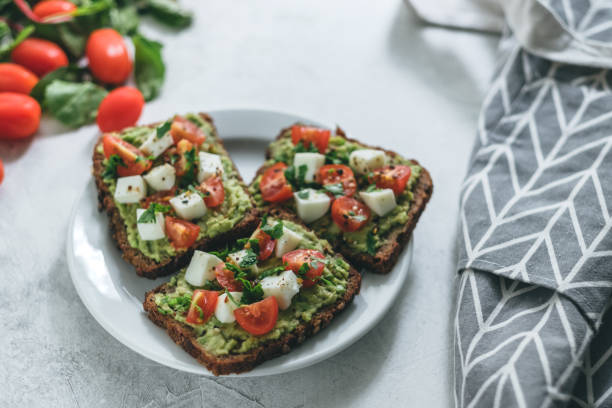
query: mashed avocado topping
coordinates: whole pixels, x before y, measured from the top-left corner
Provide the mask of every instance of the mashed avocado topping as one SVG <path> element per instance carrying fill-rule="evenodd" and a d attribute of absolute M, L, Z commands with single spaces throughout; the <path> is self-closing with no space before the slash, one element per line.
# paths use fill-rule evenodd
<path fill-rule="evenodd" d="M 411 175 L 403 193 L 396 197 L 397 206 L 390 212 L 381 217 L 373 213 L 368 223 L 355 232 L 343 232 L 332 220 L 329 214 L 315 221 L 309 225 L 320 237 L 332 242 L 342 240 L 353 250 L 374 255 L 383 244 L 387 236 L 397 228 L 403 226 L 408 220 L 408 212 L 414 200 L 413 192 L 422 170 L 420 166 L 411 161 L 400 156 L 389 156 L 389 165 L 408 165 L 411 169 Z M 287 130 L 282 136 L 270 145 L 271 158 L 265 162 L 264 166 L 268 167 L 277 162 L 283 162 L 289 165 L 293 165 L 293 158 L 296 152 L 296 148 L 291 139 L 291 131 Z M 355 150 L 364 149 L 363 146 L 339 136 L 332 136 L 329 141 L 328 151 L 326 152 L 327 162 L 331 159 L 334 163 L 343 164 L 348 164 L 348 157 Z M 249 187 L 249 191 L 258 207 L 262 207 L 267 204 L 262 198 L 260 187 L 261 175 L 257 175 Z M 364 190 L 369 183 L 362 177 L 357 176 L 358 190 Z M 294 198 L 291 198 L 282 204 L 295 211 Z"/>
<path fill-rule="evenodd" d="M 213 208 L 209 208 L 204 216 L 192 221 L 201 227 L 198 239 L 213 237 L 230 230 L 237 224 L 252 207 L 252 203 L 240 183 L 238 175 L 229 158 L 226 151 L 220 143 L 212 125 L 197 115 L 189 114 L 184 117 L 201 127 L 206 136 L 206 141 L 200 145 L 199 150 L 220 155 L 223 167 L 222 181 L 225 192 L 224 202 L 220 206 Z M 140 204 L 124 204 L 115 202 L 121 216 L 125 223 L 129 245 L 141 251 L 146 256 L 159 262 L 175 255 L 177 251 L 171 244 L 167 237 L 158 240 L 150 241 L 142 240 L 138 232 L 136 224 L 136 212 Z M 151 127 L 142 126 L 125 129 L 117 136 L 139 148 L 151 133 Z M 104 179 L 112 194 L 115 194 L 116 178 Z M 154 160 L 153 167 L 163 163 L 163 155 Z M 97 146 L 98 152 L 103 153 L 102 144 Z M 108 159 L 105 159 L 103 164 L 107 165 Z M 154 190 L 150 189 L 149 194 L 154 193 Z"/>
<path fill-rule="evenodd" d="M 155 294 L 155 302 L 158 307 L 158 311 L 192 327 L 196 333 L 198 342 L 209 352 L 216 355 L 223 355 L 244 353 L 270 340 L 278 339 L 283 335 L 292 331 L 302 323 L 309 322 L 317 312 L 323 308 L 336 302 L 345 292 L 347 288 L 350 267 L 342 258 L 329 255 L 329 244 L 325 241 L 317 238 L 315 234 L 292 222 L 283 220 L 283 226 L 303 236 L 298 246 L 299 249 L 316 249 L 326 255 L 324 271 L 322 275 L 323 279 L 310 288 L 301 288 L 298 294 L 294 296 L 288 309 L 279 311 L 278 319 L 273 329 L 264 335 L 260 336 L 255 336 L 242 329 L 237 322 L 229 323 L 221 323 L 214 315 L 205 323 L 201 325 L 192 325 L 186 321 L 186 314 L 189 307 L 194 289 L 199 289 L 187 283 L 184 269 L 177 276 L 173 277 L 167 285 L 169 289 L 164 293 Z M 274 257 L 258 264 L 259 270 L 264 270 L 280 264 L 280 259 Z"/>

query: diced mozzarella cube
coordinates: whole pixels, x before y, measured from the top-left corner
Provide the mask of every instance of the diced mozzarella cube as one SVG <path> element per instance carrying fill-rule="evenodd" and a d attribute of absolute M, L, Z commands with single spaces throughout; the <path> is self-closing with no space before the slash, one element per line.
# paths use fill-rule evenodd
<path fill-rule="evenodd" d="M 204 152 L 199 152 L 199 162 L 198 181 L 201 182 L 216 174 L 223 174 L 223 166 L 220 155 Z"/>
<path fill-rule="evenodd" d="M 261 280 L 261 285 L 265 298 L 272 296 L 276 298 L 280 309 L 285 310 L 291 305 L 291 299 L 299 292 L 300 286 L 296 276 L 292 270 L 282 272 L 279 276 L 270 276 Z"/>
<path fill-rule="evenodd" d="M 153 130 L 143 144 L 140 146 L 140 150 L 144 153 L 148 155 L 154 156 L 156 158 L 162 154 L 165 150 L 172 146 L 174 142 L 170 132 L 168 132 L 158 139 L 156 130 Z"/>
<path fill-rule="evenodd" d="M 379 216 L 383 216 L 395 208 L 397 204 L 396 201 L 395 196 L 392 189 L 384 189 L 380 190 L 376 190 L 371 192 L 360 192 L 360 196 L 367 206 L 374 212 Z"/>
<path fill-rule="evenodd" d="M 243 269 L 251 271 L 256 274 L 258 273 L 258 268 L 256 264 L 256 258 L 254 263 L 247 265 L 243 266 L 243 262 L 247 256 L 247 254 L 250 252 L 245 249 L 232 253 L 228 255 L 230 262 Z"/>
<path fill-rule="evenodd" d="M 167 163 L 160 166 L 155 167 L 145 175 L 143 177 L 149 186 L 158 191 L 169 190 L 174 186 L 176 178 L 176 172 L 174 167 Z"/>
<path fill-rule="evenodd" d="M 117 181 L 114 196 L 115 200 L 120 203 L 136 203 L 146 197 L 147 189 L 144 180 L 141 176 L 137 175 L 135 176 L 121 177 L 117 179 Z"/>
<path fill-rule="evenodd" d="M 286 227 L 283 227 L 283 233 L 281 237 L 277 239 L 276 246 L 275 255 L 280 258 L 286 253 L 296 248 L 299 244 L 302 239 L 302 235 L 295 232 L 291 230 Z"/>
<path fill-rule="evenodd" d="M 349 164 L 357 173 L 366 174 L 375 169 L 382 167 L 386 164 L 388 159 L 386 154 L 382 150 L 368 149 L 360 149 L 352 152 L 349 157 Z"/>
<path fill-rule="evenodd" d="M 194 286 L 203 286 L 208 281 L 215 279 L 215 275 L 214 268 L 223 261 L 216 256 L 202 251 L 196 250 L 193 255 L 185 273 L 185 280 L 190 284 Z"/>
<path fill-rule="evenodd" d="M 218 297 L 217 303 L 215 309 L 215 316 L 220 322 L 225 323 L 231 323 L 235 321 L 234 311 L 239 307 L 224 293 Z M 240 302 L 243 292 L 230 292 L 230 294 L 236 302 Z"/>
<path fill-rule="evenodd" d="M 301 165 L 307 165 L 307 170 L 304 179 L 306 182 L 310 182 L 314 181 L 315 176 L 321 166 L 323 166 L 325 162 L 325 157 L 323 154 L 308 152 L 303 153 L 296 153 L 294 157 L 294 166 L 297 170 Z"/>
<path fill-rule="evenodd" d="M 169 200 L 170 204 L 173 208 L 179 217 L 188 220 L 199 218 L 205 215 L 207 210 L 206 206 L 202 198 L 199 194 L 188 191 Z"/>
<path fill-rule="evenodd" d="M 326 214 L 330 206 L 331 200 L 325 193 L 312 189 L 305 189 L 294 194 L 297 212 L 300 218 L 307 223 L 317 220 Z"/>
<path fill-rule="evenodd" d="M 147 223 L 137 222 L 137 229 L 142 240 L 149 241 L 161 239 L 165 237 L 165 216 L 161 213 L 155 213 L 155 222 L 151 223 Z M 136 219 L 139 220 L 141 216 L 146 210 L 144 209 L 137 209 L 136 214 Z"/>

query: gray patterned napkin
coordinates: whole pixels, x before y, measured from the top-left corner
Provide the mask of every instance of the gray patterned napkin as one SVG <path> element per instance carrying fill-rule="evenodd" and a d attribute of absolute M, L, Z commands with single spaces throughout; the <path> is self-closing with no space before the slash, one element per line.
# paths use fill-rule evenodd
<path fill-rule="evenodd" d="M 612 407 L 612 312 L 608 312 L 612 293 L 612 91 L 612 71 L 583 65 L 570 65 L 562 61 L 585 63 L 600 58 L 598 66 L 607 66 L 606 45 L 612 44 L 612 2 L 560 1 L 509 1 L 515 6 L 529 4 L 545 8 L 564 30 L 559 39 L 569 34 L 574 44 L 549 50 L 547 58 L 528 52 L 521 36 L 509 32 L 502 41 L 500 63 L 485 101 L 478 125 L 478 137 L 461 198 L 462 240 L 459 264 L 461 275 L 455 322 L 455 399 L 458 407 L 549 407 L 553 406 Z M 577 47 L 589 57 L 575 59 Z M 560 44 L 548 38 L 548 47 Z M 531 38 L 532 43 L 547 44 Z"/>

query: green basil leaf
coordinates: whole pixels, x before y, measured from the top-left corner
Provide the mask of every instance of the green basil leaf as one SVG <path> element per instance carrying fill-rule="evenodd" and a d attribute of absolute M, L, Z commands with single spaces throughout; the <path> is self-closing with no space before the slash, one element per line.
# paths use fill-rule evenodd
<path fill-rule="evenodd" d="M 73 65 L 62 67 L 50 72 L 41 78 L 30 92 L 30 96 L 37 100 L 41 105 L 44 101 L 46 88 L 52 82 L 57 79 L 75 83 L 81 79 L 85 70 Z"/>
<path fill-rule="evenodd" d="M 176 0 L 149 0 L 147 4 L 147 9 L 152 15 L 155 18 L 161 22 L 172 27 L 179 28 L 183 28 L 189 26 L 193 19 L 192 13 L 180 7 Z"/>
<path fill-rule="evenodd" d="M 161 52 L 162 45 L 158 42 L 147 39 L 139 34 L 137 34 L 131 37 L 135 48 L 135 64 L 134 73 L 137 86 L 142 93 L 146 101 L 154 99 L 159 93 L 163 83 L 165 75 L 165 66 L 162 59 Z"/>
<path fill-rule="evenodd" d="M 6 58 L 13 48 L 14 48 L 27 38 L 33 33 L 35 29 L 34 25 L 30 25 L 21 30 L 17 36 L 13 39 L 10 28 L 4 21 L 0 21 L 0 59 Z"/>
<path fill-rule="evenodd" d="M 110 23 L 113 28 L 123 35 L 131 35 L 136 33 L 140 21 L 137 9 L 134 5 L 129 5 L 125 7 L 112 8 L 109 13 Z"/>
<path fill-rule="evenodd" d="M 104 89 L 90 82 L 74 83 L 68 82 L 61 80 L 53 80 L 47 87 L 45 91 L 44 105 L 49 109 L 50 113 L 65 125 L 73 127 L 78 127 L 91 122 L 96 118 L 98 106 L 108 92 Z"/>

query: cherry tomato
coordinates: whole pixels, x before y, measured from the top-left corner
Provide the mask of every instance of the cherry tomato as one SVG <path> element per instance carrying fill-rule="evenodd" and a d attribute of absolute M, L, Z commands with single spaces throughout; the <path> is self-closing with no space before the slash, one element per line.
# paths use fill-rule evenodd
<path fill-rule="evenodd" d="M 323 185 L 342 184 L 344 193 L 344 195 L 349 197 L 354 195 L 357 190 L 357 184 L 352 169 L 346 165 L 336 164 L 329 165 L 325 165 L 320 168 L 317 178 L 317 181 Z"/>
<path fill-rule="evenodd" d="M 204 324 L 214 313 L 219 294 L 217 291 L 201 290 L 197 290 L 194 290 L 190 307 L 187 314 L 186 321 L 191 324 L 197 325 Z"/>
<path fill-rule="evenodd" d="M 286 180 L 284 172 L 287 167 L 287 165 L 281 162 L 275 164 L 266 170 L 263 175 L 260 182 L 260 192 L 261 190 L 263 200 L 271 202 L 282 202 L 292 197 L 292 187 Z"/>
<path fill-rule="evenodd" d="M 263 300 L 246 306 L 239 307 L 234 311 L 234 315 L 239 325 L 246 331 L 256 336 L 262 335 L 268 333 L 275 327 L 278 317 L 278 304 L 276 299 L 273 295 Z"/>
<path fill-rule="evenodd" d="M 20 93 L 6 92 L 0 93 L 0 139 L 8 139 L 15 140 L 27 138 L 35 133 L 39 126 L 41 114 L 41 108 L 37 101 L 29 96 Z"/>
<path fill-rule="evenodd" d="M 177 187 L 173 186 L 170 190 L 163 191 L 159 191 L 155 193 L 148 196 L 140 201 L 142 208 L 148 209 L 151 203 L 156 203 L 162 205 L 170 205 L 169 200 L 173 198 L 176 194 Z"/>
<path fill-rule="evenodd" d="M 220 285 L 224 288 L 231 292 L 238 292 L 242 291 L 243 287 L 242 283 L 234 279 L 234 272 L 226 268 L 226 263 L 219 263 L 214 269 L 216 278 Z"/>
<path fill-rule="evenodd" d="M 283 265 L 293 271 L 298 276 L 303 278 L 303 287 L 307 288 L 313 286 L 321 275 L 325 266 L 323 262 L 316 260 L 326 258 L 321 252 L 310 249 L 299 249 L 286 253 L 282 258 Z M 305 264 L 308 264 L 308 270 L 304 273 L 301 267 Z"/>
<path fill-rule="evenodd" d="M 297 145 L 301 140 L 305 147 L 309 147 L 312 142 L 321 153 L 324 153 L 328 146 L 331 134 L 331 130 L 321 129 L 314 127 L 294 125 L 291 130 L 292 141 L 294 145 Z"/>
<path fill-rule="evenodd" d="M 345 232 L 351 232 L 359 230 L 364 225 L 367 223 L 371 215 L 369 208 L 364 204 L 353 198 L 345 197 L 344 196 L 338 198 L 333 202 L 331 210 L 331 215 L 334 222 Z"/>
<path fill-rule="evenodd" d="M 145 101 L 140 91 L 133 87 L 125 86 L 113 90 L 103 99 L 98 108 L 97 123 L 102 132 L 108 132 L 117 131 L 127 127 L 135 125 L 141 114 Z"/>
<path fill-rule="evenodd" d="M 38 77 L 33 73 L 27 69 L 19 65 L 11 63 L 0 63 L 0 92 L 11 92 L 29 94 L 31 90 L 36 84 L 38 81 Z"/>
<path fill-rule="evenodd" d="M 165 227 L 166 233 L 173 247 L 177 249 L 182 248 L 187 248 L 193 245 L 197 239 L 200 231 L 200 226 L 187 221 L 168 216 L 165 216 Z"/>
<path fill-rule="evenodd" d="M 175 143 L 178 143 L 180 140 L 185 139 L 196 145 L 200 145 L 206 140 L 206 136 L 202 130 L 196 124 L 185 118 L 181 116 L 176 115 L 173 120 L 170 132 L 172 136 Z"/>
<path fill-rule="evenodd" d="M 11 56 L 12 61 L 27 68 L 35 74 L 41 77 L 58 68 L 68 65 L 68 59 L 65 53 L 59 46 L 52 42 L 46 40 L 35 38 L 27 38 L 13 49 Z"/>
<path fill-rule="evenodd" d="M 212 208 L 216 207 L 223 203 L 225 196 L 225 192 L 221 177 L 214 175 L 203 181 L 197 188 L 200 191 L 205 195 L 203 199 L 207 207 Z"/>
<path fill-rule="evenodd" d="M 43 19 L 55 16 L 66 15 L 77 9 L 76 5 L 70 1 L 56 0 L 45 0 L 38 3 L 33 7 L 32 11 L 38 18 Z"/>
<path fill-rule="evenodd" d="M 0 183 L 1 185 L 4 178 L 4 168 L 2 160 L 0 158 Z"/>
<path fill-rule="evenodd" d="M 119 33 L 113 29 L 109 28 L 97 29 L 91 33 L 87 42 L 85 51 L 89 62 L 89 66 L 95 78 L 103 82 L 113 84 L 119 84 L 125 82 L 132 70 L 132 62 L 129 56 L 125 42 Z"/>
<path fill-rule="evenodd" d="M 150 169 L 152 165 L 152 161 L 145 158 L 144 154 L 139 149 L 127 142 L 111 134 L 106 134 L 103 138 L 103 146 L 105 157 L 108 158 L 115 153 L 120 156 L 126 166 L 118 165 L 117 170 L 118 175 L 122 177 L 135 175 L 139 175 Z"/>
<path fill-rule="evenodd" d="M 377 188 L 390 188 L 394 191 L 395 195 L 400 195 L 405 189 L 408 181 L 411 175 L 411 170 L 410 166 L 404 165 L 389 165 L 373 171 L 373 175 L 369 177 L 369 181 L 376 184 Z"/>
<path fill-rule="evenodd" d="M 253 235 L 251 239 L 257 240 L 259 249 L 258 259 L 263 261 L 267 259 L 271 256 L 276 244 L 276 240 L 272 239 L 269 235 L 258 228 Z M 251 248 L 250 241 L 244 246 L 247 248 Z"/>

